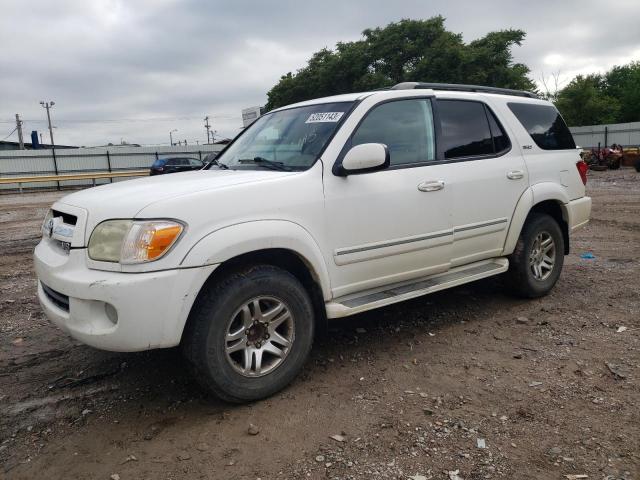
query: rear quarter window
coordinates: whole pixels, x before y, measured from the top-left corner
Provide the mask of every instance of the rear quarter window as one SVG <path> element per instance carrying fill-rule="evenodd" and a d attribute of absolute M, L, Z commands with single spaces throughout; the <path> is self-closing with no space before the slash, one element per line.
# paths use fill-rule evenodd
<path fill-rule="evenodd" d="M 560 114 L 554 106 L 550 105 L 545 105 L 513 102 L 507 104 L 510 109 L 529 134 L 534 141 L 541 149 L 548 150 L 554 150 L 575 149 L 575 143 L 567 126 Z"/>

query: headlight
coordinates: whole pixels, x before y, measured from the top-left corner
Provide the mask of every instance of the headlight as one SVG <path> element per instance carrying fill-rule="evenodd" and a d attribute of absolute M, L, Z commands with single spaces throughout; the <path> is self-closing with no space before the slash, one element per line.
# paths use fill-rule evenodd
<path fill-rule="evenodd" d="M 41 226 L 41 231 L 44 236 L 49 236 L 49 229 L 48 231 L 50 221 L 53 217 L 53 210 L 49 209 L 43 221 L 42 228 Z"/>
<path fill-rule="evenodd" d="M 88 249 L 89 257 L 97 261 L 119 262 L 123 264 L 132 264 L 150 262 L 158 259 L 164 255 L 178 239 L 184 229 L 183 225 L 175 221 L 163 220 L 140 221 L 128 220 L 110 220 L 101 223 L 94 230 L 89 241 Z"/>

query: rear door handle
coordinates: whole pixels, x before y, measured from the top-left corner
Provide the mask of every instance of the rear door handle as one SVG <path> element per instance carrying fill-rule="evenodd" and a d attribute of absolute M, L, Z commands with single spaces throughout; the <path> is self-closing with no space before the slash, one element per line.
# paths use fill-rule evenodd
<path fill-rule="evenodd" d="M 524 172 L 521 170 L 512 170 L 514 171 L 509 171 L 507 174 L 507 178 L 513 180 L 522 179 L 524 176 Z"/>
<path fill-rule="evenodd" d="M 424 192 L 429 192 L 438 191 L 444 189 L 445 182 L 441 180 L 435 181 L 427 181 L 420 183 L 417 187 L 419 191 Z"/>

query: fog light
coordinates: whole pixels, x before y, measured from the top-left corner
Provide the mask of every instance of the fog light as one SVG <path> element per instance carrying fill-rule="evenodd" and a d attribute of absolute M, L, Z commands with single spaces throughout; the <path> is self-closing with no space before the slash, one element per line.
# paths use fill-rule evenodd
<path fill-rule="evenodd" d="M 118 316 L 117 311 L 114 306 L 110 305 L 112 304 L 105 303 L 105 312 L 109 320 L 115 325 L 117 324 L 118 320 Z"/>

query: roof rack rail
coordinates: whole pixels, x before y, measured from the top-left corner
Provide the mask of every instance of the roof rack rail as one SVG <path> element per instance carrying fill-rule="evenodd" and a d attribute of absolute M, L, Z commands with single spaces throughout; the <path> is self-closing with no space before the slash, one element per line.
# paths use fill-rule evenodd
<path fill-rule="evenodd" d="M 512 89 L 483 86 L 459 84 L 436 83 L 414 82 L 403 82 L 390 87 L 391 90 L 420 89 L 427 89 L 451 91 L 472 92 L 492 93 L 494 94 L 509 95 L 533 98 L 539 98 L 535 93 Z"/>

